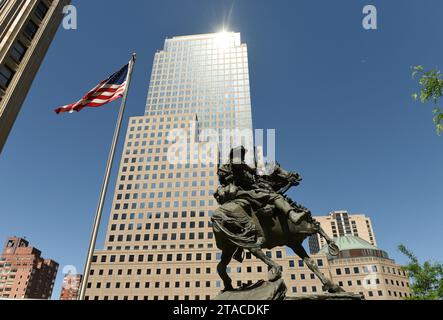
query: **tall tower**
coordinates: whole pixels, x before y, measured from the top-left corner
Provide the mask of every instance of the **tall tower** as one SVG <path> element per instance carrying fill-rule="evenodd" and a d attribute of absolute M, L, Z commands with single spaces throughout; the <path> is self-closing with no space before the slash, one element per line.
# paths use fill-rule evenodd
<path fill-rule="evenodd" d="M 176 37 L 166 40 L 164 49 L 155 54 L 145 116 L 130 118 L 107 232 L 104 250 L 96 251 L 86 294 L 88 299 L 206 299 L 222 290 L 216 270 L 218 251 L 215 247 L 210 219 L 217 205 L 213 195 L 218 186 L 217 163 L 208 163 L 201 143 L 195 142 L 216 137 L 219 141 L 227 129 L 237 129 L 233 140 L 243 134 L 242 143 L 252 143 L 252 121 L 247 46 L 241 43 L 240 33 L 219 33 Z M 188 146 L 181 150 L 173 146 L 183 133 Z M 230 150 L 223 150 L 223 157 Z"/>
<path fill-rule="evenodd" d="M 71 0 L 0 0 L 0 154 L 38 70 L 62 20 L 64 6 L 69 4 Z"/>

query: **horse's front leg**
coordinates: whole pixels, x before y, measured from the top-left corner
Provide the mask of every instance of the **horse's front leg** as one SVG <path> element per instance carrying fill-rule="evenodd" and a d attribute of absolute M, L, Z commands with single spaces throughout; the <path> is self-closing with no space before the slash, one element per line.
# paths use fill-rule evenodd
<path fill-rule="evenodd" d="M 333 239 L 330 238 L 321 226 L 320 225 L 318 233 L 325 239 L 328 245 L 328 250 L 330 255 L 334 257 L 336 257 L 339 255 L 340 251 L 338 247 L 335 243 Z"/>
<path fill-rule="evenodd" d="M 309 256 L 304 248 L 301 244 L 291 246 L 291 248 L 299 257 L 303 259 L 304 262 L 308 267 L 319 279 L 323 285 L 323 291 L 326 291 L 330 293 L 334 293 L 345 292 L 343 289 L 334 283 L 321 272 L 316 262 Z"/>
<path fill-rule="evenodd" d="M 259 248 L 253 248 L 255 249 L 250 249 L 250 252 L 257 258 L 264 262 L 270 268 L 269 273 L 269 281 L 273 282 L 279 280 L 282 276 L 282 267 L 280 266 L 271 259 Z"/>
<path fill-rule="evenodd" d="M 217 267 L 217 269 L 218 273 L 224 284 L 224 290 L 222 291 L 233 291 L 234 289 L 232 285 L 232 280 L 229 276 L 227 272 L 227 268 L 232 259 L 233 255 L 234 254 L 236 249 L 230 247 L 228 248 L 223 249 L 221 257 L 221 260 Z"/>

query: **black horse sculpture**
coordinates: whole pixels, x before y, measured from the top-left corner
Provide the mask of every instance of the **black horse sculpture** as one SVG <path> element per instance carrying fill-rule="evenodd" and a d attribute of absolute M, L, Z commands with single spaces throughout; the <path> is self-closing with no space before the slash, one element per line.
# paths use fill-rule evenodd
<path fill-rule="evenodd" d="M 282 268 L 264 253 L 262 249 L 271 249 L 286 246 L 292 249 L 304 262 L 309 269 L 319 278 L 323 285 L 323 290 L 332 293 L 345 291 L 322 274 L 314 260 L 309 257 L 302 244 L 310 235 L 319 234 L 327 241 L 330 255 L 335 256 L 339 255 L 339 250 L 333 241 L 325 233 L 318 222 L 313 219 L 310 212 L 287 197 L 286 198 L 296 211 L 303 210 L 307 213 L 297 225 L 293 224 L 285 215 L 276 213 L 270 205 L 262 210 L 254 211 L 248 203 L 242 200 L 234 199 L 223 204 L 217 209 L 212 219 L 214 232 L 218 248 L 222 251 L 221 261 L 218 265 L 218 272 L 224 283 L 225 291 L 233 291 L 232 281 L 227 272 L 227 267 L 233 258 L 241 262 L 244 249 L 250 251 L 252 255 L 261 260 L 269 267 L 269 281 L 276 281 L 282 277 Z M 301 179 L 298 175 L 284 171 L 278 164 L 270 175 L 260 176 L 258 185 L 264 185 L 283 195 L 292 187 L 298 185 Z M 261 241 L 243 241 L 252 238 L 257 239 L 259 234 Z"/>

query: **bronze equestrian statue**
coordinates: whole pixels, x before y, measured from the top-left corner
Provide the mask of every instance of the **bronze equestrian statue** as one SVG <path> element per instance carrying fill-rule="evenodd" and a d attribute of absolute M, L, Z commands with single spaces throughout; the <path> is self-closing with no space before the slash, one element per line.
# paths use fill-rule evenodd
<path fill-rule="evenodd" d="M 274 167 L 273 172 L 267 175 L 258 175 L 256 170 L 245 163 L 246 150 L 242 147 L 231 150 L 229 163 L 220 167 L 218 173 L 221 186 L 214 195 L 220 206 L 212 217 L 213 228 L 217 245 L 222 252 L 221 260 L 218 266 L 218 272 L 224 283 L 224 291 L 230 291 L 234 290 L 231 279 L 227 272 L 227 267 L 233 258 L 242 263 L 244 250 L 248 250 L 253 255 L 264 262 L 269 268 L 269 281 L 276 281 L 282 277 L 282 268 L 264 253 L 262 249 L 271 249 L 284 246 L 291 248 L 304 262 L 323 284 L 323 290 L 332 293 L 344 292 L 345 291 L 322 274 L 314 260 L 307 253 L 302 244 L 311 235 L 319 234 L 328 242 L 329 252 L 332 256 L 337 256 L 340 252 L 333 240 L 328 237 L 318 222 L 313 219 L 310 211 L 295 202 L 284 194 L 290 189 L 300 184 L 302 179 L 298 174 L 284 171 L 278 164 Z"/>

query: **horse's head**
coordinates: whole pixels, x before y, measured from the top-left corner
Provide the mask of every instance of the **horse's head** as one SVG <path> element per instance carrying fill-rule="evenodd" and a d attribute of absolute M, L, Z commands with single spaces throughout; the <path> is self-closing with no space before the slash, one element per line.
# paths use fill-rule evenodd
<path fill-rule="evenodd" d="M 272 163 L 266 165 L 266 173 L 260 177 L 266 181 L 268 185 L 271 185 L 273 190 L 277 192 L 288 187 L 294 186 L 298 186 L 302 180 L 299 174 L 293 172 L 289 172 L 283 169 L 278 162 Z"/>

